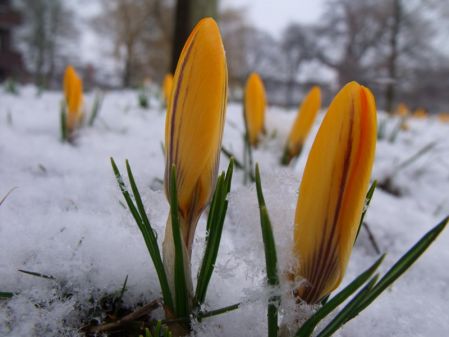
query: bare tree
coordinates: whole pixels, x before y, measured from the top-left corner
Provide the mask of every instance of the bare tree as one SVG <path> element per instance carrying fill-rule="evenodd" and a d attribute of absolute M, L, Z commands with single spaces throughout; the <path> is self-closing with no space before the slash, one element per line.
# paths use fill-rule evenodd
<path fill-rule="evenodd" d="M 282 63 L 279 56 L 279 43 L 269 34 L 254 27 L 247 23 L 245 19 L 246 13 L 244 9 L 238 8 L 228 8 L 220 13 L 220 25 L 228 63 L 230 86 L 242 86 L 246 81 L 246 77 L 253 71 L 259 72 L 264 77 L 278 75 L 279 68 Z"/>
<path fill-rule="evenodd" d="M 111 39 L 113 46 L 113 56 L 122 63 L 122 84 L 126 87 L 140 83 L 145 76 L 155 77 L 159 80 L 167 70 L 167 64 L 166 60 L 169 53 L 169 42 L 171 38 L 170 14 L 171 8 L 165 5 L 159 0 L 102 0 L 103 9 L 101 14 L 93 20 L 93 25 L 100 34 Z"/>
<path fill-rule="evenodd" d="M 229 83 L 231 88 L 242 86 L 242 77 L 248 72 L 247 61 L 247 52 L 245 40 L 246 32 L 249 27 L 245 19 L 246 12 L 239 8 L 228 8 L 220 13 L 220 27 L 226 52 L 226 56 L 228 65 Z"/>
<path fill-rule="evenodd" d="M 130 87 L 133 68 L 137 64 L 136 55 L 136 51 L 144 33 L 144 28 L 150 14 L 145 0 L 112 0 L 114 1 L 103 0 L 102 3 L 103 7 L 102 14 L 98 17 L 94 19 L 94 26 L 102 35 L 111 37 L 114 45 L 114 56 L 121 61 L 123 65 L 122 82 L 125 87 Z"/>
<path fill-rule="evenodd" d="M 356 80 L 368 85 L 377 92 L 378 102 L 391 112 L 401 95 L 402 91 L 411 92 L 416 76 L 424 66 L 430 69 L 435 66 L 441 57 L 439 53 L 432 44 L 434 36 L 433 29 L 430 23 L 426 2 L 435 0 L 415 0 L 411 1 L 393 0 L 331 0 L 321 23 L 316 27 L 315 52 L 318 59 L 324 64 L 336 71 L 338 81 L 340 86 L 352 80 Z"/>
<path fill-rule="evenodd" d="M 380 47 L 386 37 L 388 15 L 386 14 L 387 8 L 382 4 L 387 0 L 368 0 L 364 1 L 352 0 L 333 0 L 328 3 L 328 8 L 324 16 L 323 22 L 316 29 L 316 49 L 319 60 L 336 71 L 339 84 L 341 85 L 352 80 L 357 80 L 365 83 L 371 80 L 373 62 L 377 57 L 379 52 L 383 52 Z"/>
<path fill-rule="evenodd" d="M 391 113 L 401 95 L 401 91 L 410 91 L 411 87 L 417 88 L 421 87 L 417 82 L 422 81 L 415 75 L 423 72 L 423 68 L 427 68 L 429 72 L 443 64 L 440 61 L 443 55 L 434 46 L 435 30 L 431 22 L 427 17 L 431 8 L 428 5 L 426 0 L 409 1 L 405 2 L 401 0 L 390 0 L 388 5 L 390 18 L 388 25 L 389 29 L 389 41 L 385 69 L 387 81 L 385 92 L 385 110 Z M 416 100 L 418 96 L 415 91 Z"/>
<path fill-rule="evenodd" d="M 293 89 L 299 73 L 300 73 L 302 65 L 306 62 L 313 59 L 316 54 L 314 42 L 315 33 L 312 27 L 298 24 L 290 24 L 285 30 L 283 36 L 282 34 L 281 46 L 285 59 L 287 84 L 286 89 L 286 104 L 289 105 L 298 103 L 293 98 Z"/>
<path fill-rule="evenodd" d="M 24 16 L 23 25 L 20 35 L 21 44 L 27 65 L 34 77 L 35 82 L 40 85 L 46 86 L 59 81 L 57 74 L 61 74 L 65 63 L 74 58 L 73 49 L 69 48 L 70 42 L 74 43 L 77 39 L 77 29 L 75 24 L 74 13 L 62 0 L 20 0 L 16 1 Z"/>

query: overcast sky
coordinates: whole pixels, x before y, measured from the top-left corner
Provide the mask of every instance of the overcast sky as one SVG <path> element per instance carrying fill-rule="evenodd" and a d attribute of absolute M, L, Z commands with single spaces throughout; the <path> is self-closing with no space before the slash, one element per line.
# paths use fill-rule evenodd
<path fill-rule="evenodd" d="M 257 27 L 265 30 L 278 37 L 289 22 L 313 23 L 318 20 L 324 8 L 324 4 L 327 0 L 221 0 L 222 7 L 241 7 L 246 9 L 250 22 Z"/>

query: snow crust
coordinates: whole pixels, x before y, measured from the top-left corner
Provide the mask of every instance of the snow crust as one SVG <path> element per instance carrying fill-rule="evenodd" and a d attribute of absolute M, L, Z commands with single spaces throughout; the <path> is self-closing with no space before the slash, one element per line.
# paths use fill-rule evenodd
<path fill-rule="evenodd" d="M 159 102 L 153 99 L 149 110 L 138 108 L 136 91 L 107 92 L 98 120 L 92 128 L 86 127 L 80 130 L 75 147 L 59 141 L 59 104 L 63 94 L 59 92 L 46 92 L 39 96 L 35 87 L 24 87 L 17 97 L 0 92 L 0 199 L 12 188 L 17 187 L 0 208 L 0 291 L 19 293 L 11 299 L 0 301 L 0 336 L 79 336 L 81 321 L 90 317 L 86 312 L 102 295 L 118 291 L 128 274 L 128 289 L 123 299 L 131 307 L 160 296 L 159 285 L 142 237 L 128 210 L 121 205 L 122 198 L 111 169 L 109 158 L 113 157 L 124 174 L 124 159 L 129 159 L 152 224 L 162 242 L 168 207 L 162 185 L 164 162 L 161 144 L 164 138 L 165 113 Z M 394 144 L 382 139 L 378 143 L 373 178 L 382 181 L 394 172 L 395 167 L 429 143 L 435 142 L 435 146 L 412 164 L 393 175 L 392 184 L 401 193 L 399 197 L 378 189 L 375 193 L 366 219 L 382 251 L 389 252 L 380 270 L 384 271 L 428 230 L 449 213 L 449 126 L 432 119 L 409 121 L 410 129 L 400 133 Z M 271 293 L 264 284 L 265 264 L 255 186 L 244 186 L 242 172 L 236 170 L 229 199 L 230 203 L 215 271 L 208 291 L 206 307 L 213 310 L 242 301 L 242 306 L 236 311 L 195 324 L 192 336 L 263 336 L 267 334 L 265 301 Z M 369 336 L 447 336 L 449 332 L 449 248 L 449 234 L 446 230 L 407 274 L 358 317 L 346 325 L 336 336 L 357 337 L 369 332 Z M 297 194 L 306 158 L 322 116 L 318 118 L 304 148 L 304 153 L 294 165 L 284 168 L 278 164 L 287 135 L 296 112 L 270 107 L 267 112 L 267 135 L 253 155 L 260 165 L 263 187 L 277 242 L 280 268 L 286 271 L 292 262 L 290 254 Z M 243 151 L 242 136 L 243 127 L 241 105 L 229 103 L 223 145 L 241 160 Z M 377 258 L 366 232 L 362 230 L 342 286 L 368 267 Z M 192 275 L 196 273 L 204 247 L 205 219 L 200 219 L 194 246 Z M 284 300 L 282 315 L 285 322 L 293 321 L 298 315 L 297 310 L 309 312 L 312 308 L 297 308 L 288 296 L 289 288 L 281 289 Z M 53 281 L 20 273 L 18 268 L 53 276 Z M 398 121 L 388 119 L 386 133 L 391 132 Z M 85 98 L 88 111 L 93 102 L 93 96 L 89 94 Z M 221 169 L 226 169 L 228 160 L 222 156 Z M 379 120 L 387 118 L 380 112 Z"/>

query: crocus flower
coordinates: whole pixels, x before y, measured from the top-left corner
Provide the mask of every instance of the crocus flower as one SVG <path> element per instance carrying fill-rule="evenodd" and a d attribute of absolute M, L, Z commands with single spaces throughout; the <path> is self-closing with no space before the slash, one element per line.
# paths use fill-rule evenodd
<path fill-rule="evenodd" d="M 166 74 L 163 81 L 163 92 L 166 105 L 167 107 L 171 96 L 173 85 L 173 76 L 170 72 L 169 74 Z"/>
<path fill-rule="evenodd" d="M 370 90 L 354 82 L 350 82 L 336 96 L 323 120 L 310 152 L 300 187 L 295 217 L 294 234 L 294 253 L 299 259 L 297 274 L 306 281 L 296 292 L 297 296 L 308 303 L 316 303 L 336 288 L 343 278 L 359 226 L 374 159 L 376 140 L 376 110 L 374 98 Z"/>
<path fill-rule="evenodd" d="M 248 134 L 249 143 L 254 146 L 257 145 L 260 135 L 263 131 L 264 133 L 265 123 L 266 95 L 264 86 L 261 77 L 256 73 L 251 73 L 246 83 L 244 101 L 244 116 Z"/>
<path fill-rule="evenodd" d="M 318 112 L 321 106 L 321 89 L 317 86 L 313 86 L 301 104 L 297 115 L 287 140 L 282 160 L 282 164 L 287 165 L 290 161 L 301 153 L 303 145 L 311 129 Z"/>
<path fill-rule="evenodd" d="M 410 113 L 409 109 L 406 104 L 402 103 L 399 103 L 397 107 L 395 113 L 397 115 L 401 117 L 406 117 Z"/>
<path fill-rule="evenodd" d="M 447 123 L 449 122 L 449 112 L 443 112 L 438 114 L 438 118 L 440 122 Z"/>
<path fill-rule="evenodd" d="M 419 119 L 423 119 L 427 118 L 427 111 L 423 108 L 419 108 L 415 110 L 413 114 L 413 117 Z"/>
<path fill-rule="evenodd" d="M 70 65 L 66 67 L 64 78 L 64 91 L 66 107 L 67 114 L 66 121 L 66 127 L 69 134 L 73 133 L 74 130 L 81 121 L 83 116 L 83 87 L 81 79 L 78 76 L 74 68 Z"/>
<path fill-rule="evenodd" d="M 172 95 L 169 101 L 166 119 L 165 147 L 166 151 L 165 191 L 169 199 L 169 182 L 171 168 L 175 166 L 180 219 L 182 236 L 186 251 L 187 259 L 191 256 L 192 244 L 198 219 L 208 203 L 215 186 L 216 181 L 224 122 L 227 93 L 227 67 L 224 49 L 219 29 L 215 21 L 210 18 L 204 18 L 195 26 L 184 47 L 178 62 L 174 78 Z M 172 273 L 171 267 L 173 255 L 172 229 L 170 218 L 166 228 L 166 234 L 164 242 L 164 261 L 168 274 Z"/>

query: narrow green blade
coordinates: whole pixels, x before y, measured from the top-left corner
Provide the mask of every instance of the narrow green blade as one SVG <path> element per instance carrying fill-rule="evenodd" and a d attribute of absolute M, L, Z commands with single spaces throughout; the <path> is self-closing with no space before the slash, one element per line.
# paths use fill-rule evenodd
<path fill-rule="evenodd" d="M 122 303 L 122 300 L 127 288 L 126 288 L 128 280 L 128 275 L 126 275 L 124 282 L 120 291 L 118 295 L 114 301 L 117 304 Z M 114 313 L 115 317 L 116 315 L 117 317 L 120 306 L 119 305 L 116 305 Z"/>
<path fill-rule="evenodd" d="M 358 309 L 350 319 L 351 319 L 357 315 L 369 305 L 386 289 L 404 273 L 426 250 L 444 229 L 448 223 L 449 217 L 449 215 L 428 232 L 414 245 L 401 257 L 379 281 L 364 299 L 357 309 Z"/>
<path fill-rule="evenodd" d="M 60 126 L 61 140 L 64 141 L 68 140 L 68 133 L 66 121 L 67 117 L 66 112 L 64 105 L 65 104 L 61 104 L 60 117 Z"/>
<path fill-rule="evenodd" d="M 142 219 L 143 223 L 141 230 L 145 240 L 148 244 L 153 263 L 157 272 L 161 287 L 161 290 L 164 298 L 164 302 L 171 308 L 173 308 L 172 296 L 170 290 L 165 270 L 161 256 L 155 233 L 146 214 L 146 212 L 132 172 L 128 159 L 126 165 L 128 176 L 141 219 Z"/>
<path fill-rule="evenodd" d="M 365 201 L 365 206 L 362 212 L 362 213 L 358 229 L 356 237 L 354 241 L 354 245 L 357 240 L 361 228 L 363 224 L 364 219 L 369 206 L 375 190 L 377 186 L 377 180 L 374 180 L 369 189 L 366 196 Z"/>
<path fill-rule="evenodd" d="M 0 292 L 0 299 L 6 299 L 11 298 L 15 295 L 13 293 L 9 292 Z"/>
<path fill-rule="evenodd" d="M 437 142 L 430 142 L 430 143 L 426 145 L 411 156 L 399 164 L 394 171 L 395 172 L 391 175 L 393 176 L 403 169 L 410 165 L 425 154 L 434 148 L 437 144 Z"/>
<path fill-rule="evenodd" d="M 233 311 L 239 308 L 241 304 L 242 303 L 238 303 L 218 309 L 213 310 L 205 312 L 200 312 L 199 316 L 198 314 L 198 318 L 204 319 L 202 318 L 207 318 L 223 314 L 228 312 Z"/>
<path fill-rule="evenodd" d="M 224 200 L 223 196 L 224 194 L 224 174 L 221 174 L 218 178 L 216 188 L 211 203 L 207 222 L 206 247 L 198 276 L 197 285 L 195 293 L 195 305 L 200 306 L 204 301 L 208 284 L 213 270 L 214 256 L 212 255 L 214 249 L 213 245 L 216 239 L 215 236 L 217 233 L 216 227 L 222 225 L 222 224 L 217 221 L 220 221 L 220 209 Z"/>
<path fill-rule="evenodd" d="M 156 270 L 161 288 L 162 295 L 164 300 L 164 304 L 171 309 L 174 309 L 172 297 L 169 286 L 156 237 L 147 216 L 130 166 L 128 161 L 126 161 L 126 166 L 131 186 L 138 208 L 137 209 L 126 186 L 119 170 L 113 159 L 111 157 L 111 164 L 116 177 L 116 179 L 128 206 L 141 232 L 154 266 Z"/>
<path fill-rule="evenodd" d="M 158 337 L 160 336 L 161 328 L 161 322 L 162 321 L 158 320 L 156 326 L 154 330 L 154 335 Z"/>
<path fill-rule="evenodd" d="M 235 310 L 239 308 L 241 304 L 242 303 L 236 303 L 236 304 L 209 311 L 201 311 L 197 312 L 195 317 L 199 322 L 203 319 L 227 313 Z M 177 317 L 173 319 L 166 319 L 162 320 L 162 323 L 166 324 L 175 323 L 187 323 L 192 319 L 188 316 L 184 317 Z"/>
<path fill-rule="evenodd" d="M 19 269 L 18 271 L 22 273 L 37 277 L 38 277 L 50 280 L 55 280 L 55 277 L 51 276 L 52 275 L 47 275 L 35 272 L 23 270 Z"/>
<path fill-rule="evenodd" d="M 306 337 L 311 336 L 314 330 L 318 323 L 333 311 L 356 291 L 372 276 L 384 259 L 385 255 L 383 255 L 369 268 L 357 277 L 348 285 L 332 298 L 312 315 L 301 327 L 297 332 L 295 336 L 298 337 Z"/>
<path fill-rule="evenodd" d="M 438 236 L 448 223 L 449 217 L 445 217 L 441 222 L 428 232 L 414 245 L 399 259 L 381 279 L 377 283 L 377 275 L 342 309 L 339 313 L 316 337 L 325 337 L 330 336 L 347 322 L 355 317 L 367 307 L 386 289 L 406 271 L 424 252 Z"/>
<path fill-rule="evenodd" d="M 88 123 L 89 126 L 92 127 L 95 121 L 98 116 L 99 111 L 101 107 L 103 99 L 103 95 L 97 92 L 95 95 L 94 104 L 92 108 L 92 109 Z"/>
<path fill-rule="evenodd" d="M 189 300 L 186 281 L 186 277 L 184 267 L 184 253 L 183 244 L 181 236 L 181 231 L 179 215 L 177 190 L 176 183 L 176 170 L 174 164 L 171 169 L 170 182 L 169 180 L 170 202 L 170 210 L 173 232 L 173 239 L 175 250 L 175 264 L 174 268 L 175 286 L 175 310 L 177 317 L 188 317 L 189 313 Z"/>
<path fill-rule="evenodd" d="M 212 200 L 207 223 L 207 230 L 206 247 L 198 276 L 197 287 L 195 293 L 195 301 L 196 305 L 200 305 L 204 302 L 208 287 L 214 268 L 220 244 L 228 206 L 227 196 L 230 191 L 233 172 L 234 162 L 232 158 L 229 164 L 226 175 L 223 172 L 218 178 L 215 191 Z"/>
<path fill-rule="evenodd" d="M 112 167 L 118 184 L 127 204 L 139 228 L 142 230 L 143 222 L 138 211 L 137 210 L 133 202 L 125 184 L 120 172 L 113 158 L 110 158 Z"/>
<path fill-rule="evenodd" d="M 0 200 L 0 207 L 4 202 L 15 189 L 17 189 L 17 187 L 14 187 L 8 191 Z"/>
<path fill-rule="evenodd" d="M 267 279 L 268 285 L 272 287 L 278 287 L 279 283 L 277 265 L 277 255 L 274 236 L 270 219 L 266 206 L 261 185 L 260 173 L 258 164 L 256 164 L 255 176 L 257 195 L 259 205 L 261 226 L 264 245 L 266 263 Z M 272 296 L 269 301 L 267 310 L 268 326 L 268 337 L 277 337 L 278 333 L 278 309 L 280 302 L 279 296 Z"/>
<path fill-rule="evenodd" d="M 233 160 L 236 168 L 239 169 L 243 170 L 244 169 L 244 165 L 237 160 L 234 154 L 223 146 L 221 147 L 221 151 L 229 160 Z"/>
<path fill-rule="evenodd" d="M 378 276 L 377 273 L 357 294 L 337 315 L 316 337 L 326 337 L 330 336 L 343 326 L 348 320 L 352 313 L 357 307 L 367 294 L 372 288 L 377 280 Z"/>
<path fill-rule="evenodd" d="M 265 248 L 266 259 L 267 273 L 267 277 L 269 285 L 276 286 L 279 284 L 277 268 L 277 255 L 274 236 L 273 234 L 271 222 L 265 202 L 262 189 L 261 184 L 260 174 L 258 165 L 256 165 L 256 187 L 259 206 L 263 239 Z"/>

